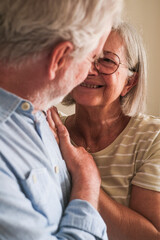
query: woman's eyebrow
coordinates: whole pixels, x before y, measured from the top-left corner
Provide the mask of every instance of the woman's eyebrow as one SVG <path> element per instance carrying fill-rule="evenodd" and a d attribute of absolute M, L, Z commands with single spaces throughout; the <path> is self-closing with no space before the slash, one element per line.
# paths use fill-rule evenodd
<path fill-rule="evenodd" d="M 107 54 L 109 52 L 104 50 L 103 53 L 103 54 Z"/>
<path fill-rule="evenodd" d="M 102 57 L 106 57 L 104 56 L 111 52 L 103 50 L 103 52 L 101 54 Z"/>
<path fill-rule="evenodd" d="M 104 50 L 103 53 L 104 54 L 112 53 L 115 54 L 114 52 Z"/>

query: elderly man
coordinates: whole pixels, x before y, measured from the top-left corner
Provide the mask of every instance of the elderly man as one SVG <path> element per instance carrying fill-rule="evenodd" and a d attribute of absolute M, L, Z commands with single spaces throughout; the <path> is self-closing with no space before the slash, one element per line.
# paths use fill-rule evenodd
<path fill-rule="evenodd" d="M 100 53 L 113 23 L 113 19 L 117 21 L 120 14 L 122 2 L 118 0 L 21 0 L 0 0 L 0 106 L 0 148 L 1 152 L 0 165 L 0 240 L 18 240 L 85 239 L 107 239 L 105 225 L 97 211 L 100 183 L 100 178 L 92 157 L 82 148 L 76 148 L 71 145 L 66 131 L 55 118 L 58 126 L 62 155 L 53 134 L 50 129 L 46 120 L 45 111 L 50 107 L 57 103 L 74 87 L 82 82 L 88 73 L 91 63 Z M 85 160 L 85 168 L 83 162 Z"/>

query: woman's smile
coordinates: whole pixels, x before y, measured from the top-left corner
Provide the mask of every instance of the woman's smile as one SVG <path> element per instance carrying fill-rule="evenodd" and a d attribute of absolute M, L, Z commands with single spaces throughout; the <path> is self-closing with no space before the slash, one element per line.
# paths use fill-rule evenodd
<path fill-rule="evenodd" d="M 104 85 L 96 84 L 87 83 L 83 82 L 83 83 L 79 85 L 82 87 L 94 89 L 100 88 L 104 87 Z"/>

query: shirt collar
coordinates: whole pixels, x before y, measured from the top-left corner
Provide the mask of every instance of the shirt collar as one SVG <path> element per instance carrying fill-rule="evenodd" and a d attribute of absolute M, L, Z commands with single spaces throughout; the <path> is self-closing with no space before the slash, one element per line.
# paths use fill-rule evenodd
<path fill-rule="evenodd" d="M 33 111 L 33 107 L 31 103 L 28 101 L 19 97 L 18 96 L 7 91 L 1 88 L 0 89 L 0 122 L 2 122 L 6 120 L 14 111 L 18 109 L 18 111 L 22 112 L 24 114 L 28 114 L 32 112 Z"/>

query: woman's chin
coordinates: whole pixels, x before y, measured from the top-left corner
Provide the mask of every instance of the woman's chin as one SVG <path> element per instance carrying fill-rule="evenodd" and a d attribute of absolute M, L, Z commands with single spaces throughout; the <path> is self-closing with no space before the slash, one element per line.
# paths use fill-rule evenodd
<path fill-rule="evenodd" d="M 76 104 L 86 107 L 99 107 L 100 105 L 100 103 L 96 101 L 91 100 L 93 101 L 89 101 L 87 98 L 87 101 L 80 99 L 82 100 L 78 100 L 80 101 L 75 100 L 76 102 Z"/>

